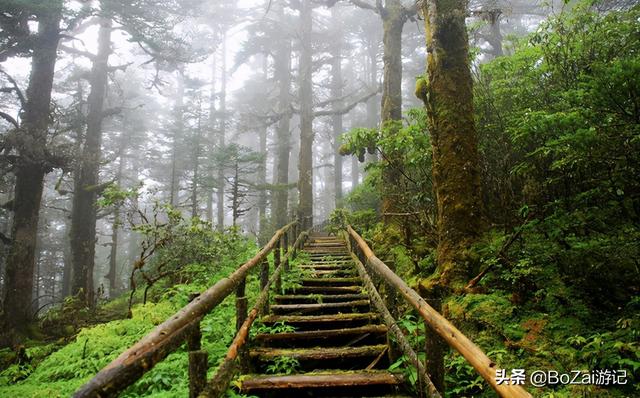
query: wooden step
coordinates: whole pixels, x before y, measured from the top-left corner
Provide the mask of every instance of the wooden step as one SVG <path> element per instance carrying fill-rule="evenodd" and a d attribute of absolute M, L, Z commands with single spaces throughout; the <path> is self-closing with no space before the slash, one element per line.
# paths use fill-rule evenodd
<path fill-rule="evenodd" d="M 345 250 L 339 251 L 333 251 L 329 252 L 325 251 L 309 251 L 305 250 L 306 253 L 312 258 L 334 257 L 350 257 L 350 253 Z"/>
<path fill-rule="evenodd" d="M 308 244 L 304 245 L 304 249 L 309 248 L 341 248 L 345 249 L 346 245 L 342 242 L 338 241 L 326 241 L 324 242 L 312 242 Z"/>
<path fill-rule="evenodd" d="M 304 269 L 326 270 L 343 269 L 354 269 L 351 261 L 348 262 L 334 262 L 320 263 L 306 264 L 300 265 L 297 267 Z"/>
<path fill-rule="evenodd" d="M 317 303 L 336 302 L 345 301 L 360 300 L 364 300 L 368 299 L 368 296 L 364 294 L 347 294 L 325 295 L 303 295 L 294 294 L 290 295 L 278 295 L 274 296 L 274 300 L 279 303 L 294 303 L 298 302 L 301 303 L 306 302 Z"/>
<path fill-rule="evenodd" d="M 377 385 L 396 386 L 403 383 L 403 379 L 401 375 L 392 373 L 387 371 L 379 371 L 371 370 L 369 371 L 339 372 L 317 372 L 292 375 L 259 375 L 243 379 L 241 383 L 241 392 L 252 392 L 258 390 L 287 389 L 318 388 L 352 387 Z"/>
<path fill-rule="evenodd" d="M 339 269 L 322 270 L 312 269 L 308 269 L 311 276 L 320 278 L 335 277 L 348 277 L 352 276 L 356 274 L 356 270 L 353 268 L 337 268 Z"/>
<path fill-rule="evenodd" d="M 315 286 L 319 285 L 330 286 L 348 286 L 356 284 L 361 284 L 363 280 L 359 277 L 342 277 L 330 278 L 305 278 L 301 279 L 303 286 Z"/>
<path fill-rule="evenodd" d="M 346 324 L 350 326 L 358 324 L 368 324 L 377 322 L 379 318 L 378 314 L 369 312 L 370 313 L 352 313 L 342 314 L 320 315 L 270 315 L 262 318 L 261 322 L 265 324 L 273 324 L 282 322 L 300 328 L 307 328 L 314 327 L 319 328 L 334 327 L 335 325 Z"/>
<path fill-rule="evenodd" d="M 360 293 L 364 289 L 360 286 L 303 286 L 295 288 L 294 293 L 297 294 L 339 294 Z"/>
<path fill-rule="evenodd" d="M 268 361 L 283 357 L 287 357 L 296 359 L 300 361 L 346 360 L 355 358 L 370 357 L 375 358 L 387 350 L 387 344 L 381 344 L 377 345 L 352 347 L 325 347 L 305 348 L 283 349 L 255 348 L 249 351 L 250 357 L 261 361 Z"/>
<path fill-rule="evenodd" d="M 300 340 L 316 340 L 329 339 L 337 337 L 362 335 L 371 334 L 379 335 L 387 333 L 387 327 L 384 325 L 366 325 L 358 327 L 338 329 L 332 329 L 309 331 L 293 332 L 269 334 L 259 334 L 255 336 L 256 340 L 263 343 L 269 343 L 281 341 L 294 342 Z"/>
<path fill-rule="evenodd" d="M 295 288 L 291 292 L 287 291 L 286 294 L 326 294 L 324 295 L 333 294 L 341 294 L 360 293 L 364 290 L 362 286 L 357 286 L 354 285 L 350 286 L 300 286 Z"/>
<path fill-rule="evenodd" d="M 276 314 L 299 313 L 307 313 L 311 312 L 324 313 L 347 312 L 354 312 L 353 309 L 357 308 L 368 307 L 370 304 L 369 300 L 358 300 L 354 301 L 337 302 L 304 304 L 289 304 L 271 305 L 271 311 Z"/>

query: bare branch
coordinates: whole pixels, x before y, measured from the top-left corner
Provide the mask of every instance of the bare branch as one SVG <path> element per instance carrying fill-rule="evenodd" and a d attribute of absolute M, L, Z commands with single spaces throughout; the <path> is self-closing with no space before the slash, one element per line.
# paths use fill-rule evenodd
<path fill-rule="evenodd" d="M 371 98 L 377 95 L 380 91 L 380 89 L 375 91 L 367 94 L 360 98 L 356 100 L 352 103 L 340 109 L 334 110 L 318 111 L 314 112 L 314 117 L 333 115 L 343 115 L 349 112 L 359 104 L 367 101 Z"/>
<path fill-rule="evenodd" d="M 0 241 L 6 245 L 10 245 L 13 241 L 13 240 L 5 235 L 1 232 L 0 233 Z"/>
<path fill-rule="evenodd" d="M 15 128 L 19 128 L 19 125 L 17 121 L 10 115 L 4 112 L 0 111 L 0 117 L 11 123 Z"/>
<path fill-rule="evenodd" d="M 378 1 L 376 1 L 376 5 L 374 5 L 362 0 L 349 0 L 349 2 L 358 7 L 364 9 L 370 10 L 376 13 L 380 14 L 380 9 L 378 6 Z"/>
<path fill-rule="evenodd" d="M 90 52 L 78 49 L 64 45 L 59 45 L 59 49 L 67 53 L 73 54 L 89 58 L 89 59 L 94 60 L 96 57 L 96 55 Z"/>
<path fill-rule="evenodd" d="M 0 74 L 4 75 L 11 84 L 13 86 L 12 90 L 16 92 L 16 94 L 18 97 L 21 104 L 21 108 L 25 106 L 27 102 L 26 98 L 13 77 L 1 68 L 0 69 Z"/>
<path fill-rule="evenodd" d="M 14 199 L 12 199 L 0 205 L 0 209 L 1 208 L 5 210 L 12 210 L 14 206 Z"/>

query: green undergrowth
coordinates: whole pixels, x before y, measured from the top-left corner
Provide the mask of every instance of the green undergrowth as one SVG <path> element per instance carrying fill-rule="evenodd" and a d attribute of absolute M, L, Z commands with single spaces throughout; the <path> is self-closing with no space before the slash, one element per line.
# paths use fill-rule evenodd
<path fill-rule="evenodd" d="M 221 234 L 211 231 L 198 231 L 197 235 L 203 234 L 210 238 L 215 236 L 214 243 L 225 247 L 219 250 L 210 249 L 210 257 L 198 258 L 198 262 L 190 262 L 189 254 L 183 257 L 187 265 L 180 269 L 180 275 L 158 283 L 150 290 L 148 303 L 134 305 L 131 319 L 120 319 L 81 329 L 72 341 L 65 345 L 30 342 L 26 351 L 28 360 L 21 364 L 13 364 L 0 373 L 0 396 L 31 397 L 68 397 L 102 368 L 155 327 L 188 303 L 190 294 L 202 292 L 222 278 L 227 276 L 258 251 L 256 245 L 232 231 Z M 183 397 L 188 395 L 188 355 L 185 347 L 181 347 L 121 394 L 122 397 Z M 235 298 L 232 294 L 210 314 L 204 318 L 201 324 L 203 349 L 209 353 L 210 374 L 215 370 L 226 353 L 235 333 Z M 259 289 L 258 269 L 249 274 L 246 290 L 251 307 L 255 301 Z M 103 305 L 102 311 L 121 310 L 122 304 L 128 301 L 128 293 L 124 296 Z M 191 249 L 197 248 L 199 242 L 194 238 Z M 176 253 L 167 250 L 175 260 Z"/>

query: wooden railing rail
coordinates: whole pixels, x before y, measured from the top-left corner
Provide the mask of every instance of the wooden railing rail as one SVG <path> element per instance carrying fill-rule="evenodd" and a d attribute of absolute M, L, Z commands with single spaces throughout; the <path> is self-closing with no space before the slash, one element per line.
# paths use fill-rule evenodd
<path fill-rule="evenodd" d="M 352 251 L 351 255 L 356 265 L 358 273 L 363 280 L 368 295 L 377 312 L 381 315 L 382 319 L 390 332 L 393 336 L 400 350 L 416 368 L 418 375 L 419 393 L 422 388 L 426 389 L 421 397 L 425 395 L 431 398 L 441 398 L 441 395 L 431 380 L 424 365 L 420 361 L 415 351 L 411 346 L 404 334 L 400 329 L 374 284 L 371 278 L 360 259 Z"/>
<path fill-rule="evenodd" d="M 256 303 L 239 329 L 223 361 L 216 372 L 199 395 L 200 398 L 218 398 L 223 396 L 230 382 L 237 370 L 247 371 L 246 367 L 243 363 L 244 346 L 247 342 L 250 329 L 259 314 L 267 315 L 268 311 L 269 293 L 271 286 L 281 279 L 282 273 L 287 271 L 285 267 L 289 259 L 294 259 L 298 249 L 302 247 L 309 234 L 305 231 L 300 234 L 296 240 L 291 251 L 287 251 L 280 264 L 276 264 L 273 274 L 261 291 Z"/>
<path fill-rule="evenodd" d="M 350 242 L 351 249 L 366 266 L 380 277 L 390 286 L 397 290 L 409 304 L 413 306 L 431 329 L 435 331 L 447 344 L 458 351 L 474 368 L 493 389 L 503 398 L 531 398 L 531 396 L 525 389 L 518 385 L 498 384 L 496 377 L 496 370 L 498 366 L 495 362 L 488 358 L 486 354 L 445 318 L 428 304 L 416 291 L 412 289 L 383 262 L 377 258 L 364 240 L 350 225 L 346 227 Z"/>
<path fill-rule="evenodd" d="M 236 294 L 236 324 L 239 328 L 247 318 L 247 304 L 244 295 L 246 276 L 257 265 L 262 264 L 261 281 L 264 277 L 265 267 L 264 263 L 268 255 L 275 249 L 276 267 L 279 265 L 281 248 L 285 249 L 284 236 L 293 228 L 297 233 L 297 220 L 278 230 L 264 247 L 252 258 L 227 277 L 220 280 L 164 322 L 158 326 L 96 374 L 93 378 L 73 394 L 75 398 L 114 396 L 137 380 L 154 366 L 186 342 L 189 351 L 190 387 L 190 396 L 197 396 L 205 385 L 207 365 L 207 354 L 201 351 L 200 321 L 235 290 Z M 268 281 L 268 263 L 266 269 Z"/>

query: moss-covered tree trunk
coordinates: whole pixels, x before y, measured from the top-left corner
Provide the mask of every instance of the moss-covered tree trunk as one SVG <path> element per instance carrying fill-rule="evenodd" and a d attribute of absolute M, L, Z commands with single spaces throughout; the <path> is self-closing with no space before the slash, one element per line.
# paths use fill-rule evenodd
<path fill-rule="evenodd" d="M 433 154 L 433 183 L 437 201 L 439 242 L 437 249 L 437 270 L 432 279 L 421 282 L 421 293 L 433 307 L 439 310 L 443 299 L 452 292 L 461 291 L 470 277 L 471 265 L 470 247 L 478 240 L 483 229 L 479 169 L 478 142 L 474 124 L 474 114 L 472 92 L 472 79 L 469 66 L 468 39 L 465 22 L 467 0 L 426 0 L 422 4 L 425 19 L 427 50 L 427 80 L 419 81 L 416 93 L 426 104 Z M 426 338 L 431 352 L 427 367 L 436 387 L 444 393 L 444 344 L 433 330 L 428 330 Z"/>
<path fill-rule="evenodd" d="M 383 128 L 390 129 L 389 133 L 393 135 L 393 130 L 398 126 L 394 123 L 402 119 L 402 36 L 403 28 L 408 16 L 407 11 L 399 0 L 387 0 L 381 14 L 383 22 L 383 89 L 381 103 L 381 116 Z M 389 214 L 400 212 L 397 196 L 399 192 L 397 186 L 402 177 L 400 170 L 392 167 L 385 167 L 383 174 L 383 179 L 387 188 L 383 194 L 382 203 L 382 211 L 385 224 L 389 225 L 395 222 L 395 218 Z M 386 155 L 388 160 L 393 161 L 395 154 L 391 153 Z"/>
<path fill-rule="evenodd" d="M 313 125 L 312 69 L 312 5 L 307 1 L 303 1 L 300 8 L 301 44 L 299 67 L 300 124 L 300 147 L 298 168 L 299 172 L 298 186 L 299 194 L 298 217 L 304 230 L 313 225 L 313 142 L 314 138 Z"/>
<path fill-rule="evenodd" d="M 463 288 L 470 275 L 469 247 L 477 241 L 483 229 L 479 167 L 478 141 L 474 123 L 472 80 L 469 65 L 468 40 L 465 24 L 466 0 L 430 0 L 423 3 L 425 19 L 428 57 L 427 62 L 428 82 L 421 87 L 419 94 L 426 103 L 433 153 L 433 177 L 438 209 L 438 221 L 439 243 L 437 251 L 439 283 L 453 289 Z"/>
<path fill-rule="evenodd" d="M 108 76 L 108 60 L 111 53 L 111 43 L 112 21 L 107 17 L 101 17 L 98 37 L 98 52 L 94 59 L 90 79 L 91 90 L 88 99 L 87 130 L 80 162 L 80 168 L 78 178 L 74 184 L 74 192 L 71 219 L 71 248 L 73 265 L 72 288 L 72 295 L 80 292 L 88 305 L 92 306 L 94 302 L 94 294 L 93 271 L 95 263 L 95 257 L 97 202 L 102 141 L 102 123 L 104 116 L 103 111 L 107 88 Z"/>
<path fill-rule="evenodd" d="M 19 148 L 20 160 L 15 166 L 15 191 L 13 203 L 13 224 L 11 233 L 13 242 L 6 261 L 5 287 L 3 306 L 5 332 L 9 330 L 22 329 L 30 321 L 32 314 L 31 307 L 32 301 L 38 219 L 43 189 L 43 178 L 50 169 L 47 159 L 46 146 L 48 129 L 50 122 L 50 111 L 51 95 L 60 33 L 59 29 L 62 13 L 62 1 L 51 1 L 49 7 L 41 8 L 38 14 L 38 33 L 33 39 L 32 68 L 28 87 L 21 134 L 24 139 L 23 143 Z"/>

